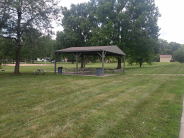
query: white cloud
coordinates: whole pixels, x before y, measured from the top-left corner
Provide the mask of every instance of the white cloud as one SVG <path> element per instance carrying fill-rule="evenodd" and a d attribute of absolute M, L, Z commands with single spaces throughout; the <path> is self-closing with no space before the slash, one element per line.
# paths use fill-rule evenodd
<path fill-rule="evenodd" d="M 168 42 L 172 42 L 171 41 L 183 44 L 184 43 L 184 39 L 183 35 L 184 31 L 184 22 L 183 15 L 182 15 L 184 12 L 184 7 L 183 9 L 184 1 L 182 0 L 174 0 L 176 1 L 170 0 L 155 0 L 155 2 L 158 7 L 161 14 L 161 16 L 158 21 L 158 24 L 161 29 L 160 32 L 160 38 L 161 38 L 168 41 Z"/>
<path fill-rule="evenodd" d="M 60 5 L 62 6 L 66 6 L 64 7 L 70 8 L 70 5 L 73 4 L 77 4 L 87 2 L 90 0 L 61 0 Z"/>

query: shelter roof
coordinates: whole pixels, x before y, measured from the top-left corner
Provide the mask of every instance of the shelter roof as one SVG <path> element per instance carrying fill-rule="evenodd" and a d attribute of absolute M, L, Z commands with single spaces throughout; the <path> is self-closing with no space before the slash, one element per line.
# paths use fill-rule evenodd
<path fill-rule="evenodd" d="M 120 49 L 115 45 L 113 46 L 97 46 L 81 47 L 72 47 L 64 49 L 54 51 L 56 52 L 54 53 L 80 53 L 88 55 L 98 55 L 97 51 L 98 52 L 102 52 L 102 51 L 106 52 L 106 55 L 121 55 L 125 56 L 126 54 Z"/>
<path fill-rule="evenodd" d="M 172 55 L 160 55 L 161 58 L 166 57 L 171 57 L 172 59 Z"/>

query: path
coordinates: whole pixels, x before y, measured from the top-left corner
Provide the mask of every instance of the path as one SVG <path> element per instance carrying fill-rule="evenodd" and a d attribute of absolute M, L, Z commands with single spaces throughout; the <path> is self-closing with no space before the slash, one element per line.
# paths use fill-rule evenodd
<path fill-rule="evenodd" d="M 20 66 L 53 66 L 55 64 L 20 64 Z M 15 64 L 3 64 L 3 66 L 15 66 Z"/>
<path fill-rule="evenodd" d="M 184 138 L 184 100 L 183 102 L 183 108 L 181 120 L 181 124 L 180 129 L 179 138 Z"/>
<path fill-rule="evenodd" d="M 134 75 L 152 75 L 165 76 L 184 76 L 184 74 L 131 74 Z"/>

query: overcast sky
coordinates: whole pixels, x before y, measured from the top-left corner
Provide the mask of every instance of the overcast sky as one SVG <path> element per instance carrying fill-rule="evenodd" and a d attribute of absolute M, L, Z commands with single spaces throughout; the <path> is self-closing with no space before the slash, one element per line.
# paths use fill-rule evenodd
<path fill-rule="evenodd" d="M 160 29 L 160 34 L 159 38 L 161 38 L 168 41 L 169 42 L 176 42 L 182 44 L 184 44 L 184 7 L 183 9 L 184 4 L 184 0 L 155 0 L 156 7 L 157 6 L 158 6 L 161 16 L 158 21 L 158 24 L 161 30 Z M 69 8 L 71 4 L 72 3 L 76 4 L 78 3 L 87 2 L 90 0 L 61 0 L 61 5 Z M 57 27 L 56 30 L 62 30 L 62 28 L 61 27 Z"/>

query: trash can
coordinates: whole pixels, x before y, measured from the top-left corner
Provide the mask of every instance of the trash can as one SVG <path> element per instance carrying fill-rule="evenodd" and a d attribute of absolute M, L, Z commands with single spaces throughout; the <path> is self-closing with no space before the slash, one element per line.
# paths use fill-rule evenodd
<path fill-rule="evenodd" d="M 97 76 L 101 76 L 101 68 L 96 68 L 96 74 Z"/>
<path fill-rule="evenodd" d="M 58 74 L 62 74 L 62 68 L 64 67 L 58 67 Z"/>

